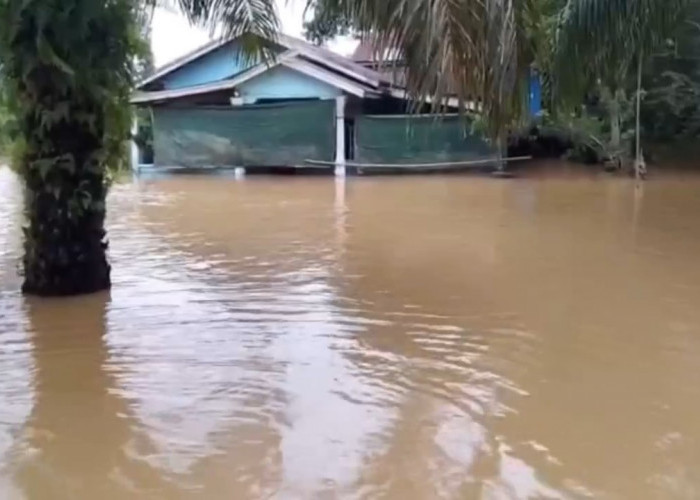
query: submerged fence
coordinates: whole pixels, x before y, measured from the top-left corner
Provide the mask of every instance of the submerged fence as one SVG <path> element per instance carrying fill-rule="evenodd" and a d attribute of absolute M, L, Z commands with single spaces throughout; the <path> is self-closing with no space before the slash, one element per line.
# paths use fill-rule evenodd
<path fill-rule="evenodd" d="M 462 117 L 454 115 L 441 116 L 427 115 L 401 116 L 383 115 L 359 116 L 356 121 L 356 147 L 355 161 L 362 163 L 386 163 L 397 164 L 438 163 L 459 162 L 484 159 L 493 157 L 494 151 L 480 135 L 472 133 L 469 126 Z"/>
<path fill-rule="evenodd" d="M 238 108 L 224 107 L 156 108 L 154 112 L 154 147 L 155 165 L 161 167 L 185 167 L 190 168 L 252 166 L 278 166 L 301 165 L 306 158 L 333 159 L 335 148 L 335 134 L 334 101 L 308 101 L 299 103 L 288 103 L 248 106 Z"/>

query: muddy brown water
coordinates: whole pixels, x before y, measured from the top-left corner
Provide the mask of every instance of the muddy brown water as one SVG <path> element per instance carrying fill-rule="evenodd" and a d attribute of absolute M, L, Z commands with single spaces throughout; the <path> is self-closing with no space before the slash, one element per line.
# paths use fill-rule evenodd
<path fill-rule="evenodd" d="M 239 180 L 194 176 L 127 182 L 113 188 L 108 202 L 114 287 L 111 293 L 65 300 L 39 300 L 20 297 L 21 191 L 14 174 L 0 167 L 0 499 L 526 499 L 533 498 L 700 499 L 700 175 L 667 175 L 636 188 L 632 181 L 601 176 L 553 176 L 507 180 L 473 177 L 360 178 L 341 183 L 325 178 L 250 178 Z"/>

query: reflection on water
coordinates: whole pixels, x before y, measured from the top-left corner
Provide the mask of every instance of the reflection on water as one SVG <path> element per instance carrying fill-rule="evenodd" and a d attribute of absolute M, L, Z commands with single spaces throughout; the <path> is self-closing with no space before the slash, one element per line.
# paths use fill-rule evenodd
<path fill-rule="evenodd" d="M 19 183 L 5 168 L 0 173 L 0 497 L 13 499 L 112 498 L 116 499 L 343 498 L 696 498 L 700 496 L 700 266 L 700 177 L 665 177 L 636 188 L 629 180 L 582 177 L 502 181 L 469 177 L 350 180 L 262 178 L 239 181 L 200 177 L 180 177 L 115 186 L 108 200 L 114 287 L 110 294 L 51 301 L 21 298 L 17 293 L 21 203 Z"/>
<path fill-rule="evenodd" d="M 123 498 L 127 491 L 155 491 L 147 480 L 150 476 L 155 484 L 160 478 L 155 474 L 146 475 L 147 469 L 137 465 L 128 452 L 132 437 L 130 408 L 114 389 L 114 378 L 108 366 L 108 350 L 105 341 L 105 315 L 108 298 L 104 293 L 85 298 L 45 301 L 33 299 L 28 301 L 26 309 L 34 367 L 32 378 L 35 397 L 32 410 L 24 426 L 22 438 L 23 452 L 13 464 L 15 479 L 27 498 Z"/>

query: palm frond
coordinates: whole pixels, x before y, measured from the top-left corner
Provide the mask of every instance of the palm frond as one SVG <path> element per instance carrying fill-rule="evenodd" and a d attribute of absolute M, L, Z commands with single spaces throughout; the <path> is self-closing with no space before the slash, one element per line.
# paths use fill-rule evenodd
<path fill-rule="evenodd" d="M 406 67 L 407 89 L 417 103 L 430 103 L 437 111 L 449 96 L 456 96 L 466 110 L 466 102 L 477 102 L 487 121 L 490 134 L 493 138 L 502 136 L 509 124 L 521 116 L 523 108 L 523 76 L 531 61 L 531 56 L 524 48 L 521 18 L 524 6 L 535 0 L 324 0 L 327 6 L 353 20 L 355 28 L 372 43 L 379 60 L 389 53 L 399 51 Z"/>
<path fill-rule="evenodd" d="M 239 56 L 247 60 L 269 60 L 274 56 L 272 46 L 279 32 L 279 19 L 275 0 L 170 0 L 170 5 L 175 5 L 185 14 L 192 23 L 209 29 L 215 36 L 224 38 L 238 37 L 241 44 L 241 50 Z M 158 0 L 145 0 L 150 3 Z"/>
<path fill-rule="evenodd" d="M 562 99 L 576 101 L 590 81 L 595 78 L 614 88 L 620 85 L 630 66 L 640 53 L 651 54 L 680 24 L 690 0 L 569 0 L 561 15 L 556 47 L 557 88 Z"/>

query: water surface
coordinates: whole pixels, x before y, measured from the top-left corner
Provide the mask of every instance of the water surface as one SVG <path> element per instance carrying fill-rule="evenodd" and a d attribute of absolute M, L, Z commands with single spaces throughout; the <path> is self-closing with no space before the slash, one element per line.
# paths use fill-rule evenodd
<path fill-rule="evenodd" d="M 21 189 L 8 169 L 0 170 L 0 499 L 355 499 L 700 498 L 700 176 L 664 176 L 637 188 L 630 180 L 594 176 L 523 178 L 506 181 L 475 177 L 357 178 L 343 183 L 317 178 L 249 178 L 242 181 L 196 176 L 129 182 L 113 187 L 108 203 L 114 288 L 110 293 L 64 300 L 26 299 L 20 296 Z"/>

